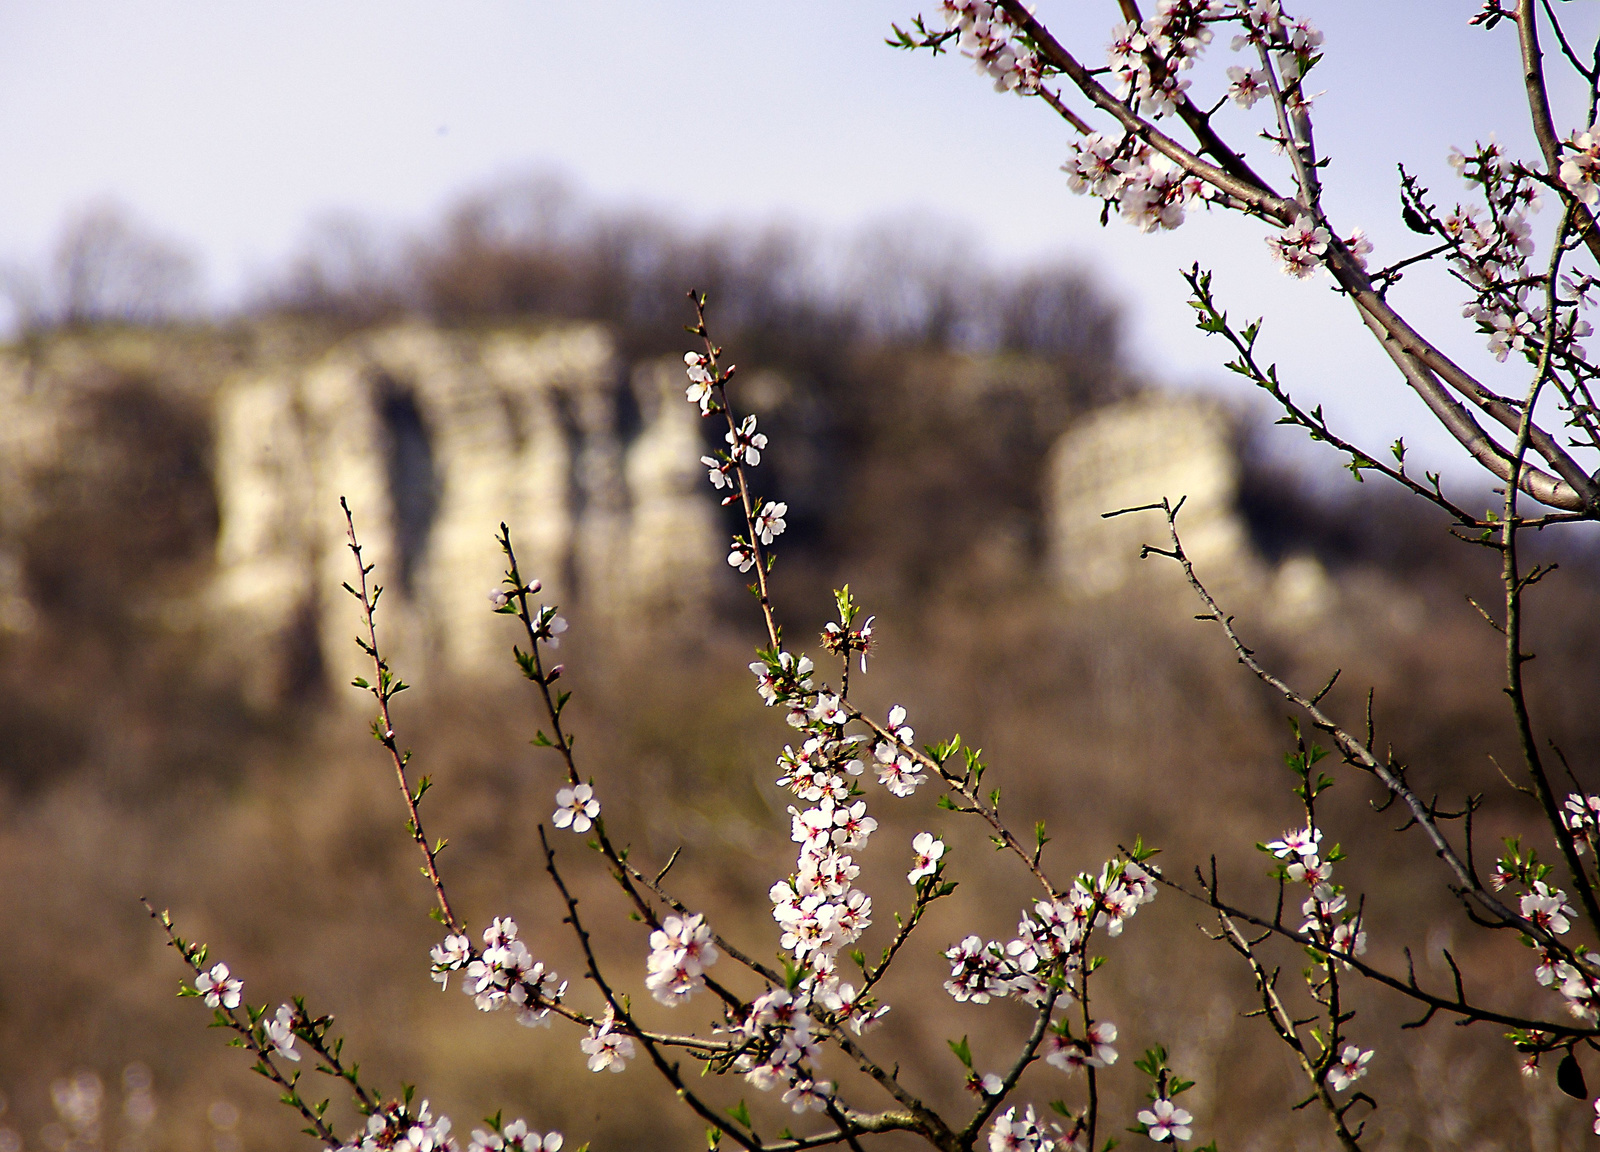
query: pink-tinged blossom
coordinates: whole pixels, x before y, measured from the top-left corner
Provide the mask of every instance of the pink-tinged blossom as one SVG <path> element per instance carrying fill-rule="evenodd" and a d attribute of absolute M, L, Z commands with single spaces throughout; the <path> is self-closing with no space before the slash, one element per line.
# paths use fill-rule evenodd
<path fill-rule="evenodd" d="M 1536 321 L 1525 311 L 1510 312 L 1502 311 L 1493 313 L 1490 317 L 1491 329 L 1488 340 L 1488 349 L 1498 362 L 1505 362 L 1511 352 L 1525 351 L 1531 343 L 1537 340 L 1538 332 Z"/>
<path fill-rule="evenodd" d="M 896 797 L 905 797 L 914 793 L 917 786 L 926 781 L 926 775 L 916 771 L 916 764 L 909 756 L 898 755 L 886 762 L 881 761 L 875 766 L 880 784 Z M 879 744 L 880 750 L 891 746 Z"/>
<path fill-rule="evenodd" d="M 524 1120 L 520 1119 L 507 1125 L 498 1133 L 474 1130 L 467 1152 L 560 1152 L 564 1142 L 562 1133 L 554 1131 L 544 1134 L 529 1130 Z"/>
<path fill-rule="evenodd" d="M 1307 217 L 1301 217 L 1275 237 L 1268 237 L 1266 241 L 1279 260 L 1285 273 L 1300 280 L 1310 276 L 1320 264 L 1330 238 L 1328 231 Z"/>
<path fill-rule="evenodd" d="M 720 956 L 711 938 L 711 931 L 700 913 L 685 917 L 667 916 L 650 937 L 651 951 L 647 959 L 646 985 L 658 1001 L 673 1007 L 686 1000 L 704 984 L 704 970 L 716 962 Z"/>
<path fill-rule="evenodd" d="M 598 816 L 601 808 L 599 801 L 594 798 L 592 787 L 586 783 L 560 789 L 556 794 L 557 808 L 552 817 L 552 823 L 558 828 L 571 828 L 573 832 L 580 834 L 589 830 Z"/>
<path fill-rule="evenodd" d="M 1335 1091 L 1343 1091 L 1367 1073 L 1367 1065 L 1374 1053 L 1370 1050 L 1364 1051 L 1352 1044 L 1344 1047 L 1337 1062 L 1329 1068 L 1327 1075 L 1330 1088 Z"/>
<path fill-rule="evenodd" d="M 1357 265 L 1364 271 L 1367 267 L 1367 257 L 1374 251 L 1374 246 L 1363 230 L 1358 226 L 1344 242 L 1347 251 Z"/>
<path fill-rule="evenodd" d="M 1117 144 L 1100 133 L 1094 133 L 1071 144 L 1071 153 L 1061 167 L 1067 178 L 1069 189 L 1076 194 L 1090 193 L 1102 197 L 1114 196 L 1121 187 L 1124 177 L 1116 162 Z"/>
<path fill-rule="evenodd" d="M 1087 1039 L 1091 1052 L 1091 1060 L 1102 1066 L 1108 1066 L 1117 1062 L 1118 1054 L 1113 1045 L 1118 1035 L 1118 1030 L 1115 1024 L 1109 1021 L 1098 1021 L 1090 1025 L 1087 1034 Z"/>
<path fill-rule="evenodd" d="M 833 1088 L 832 1083 L 827 1081 L 815 1081 L 808 1078 L 796 1081 L 783 1095 L 783 1102 L 789 1104 L 794 1112 L 801 1113 L 808 1111 L 822 1111 L 826 1108 L 829 1094 Z"/>
<path fill-rule="evenodd" d="M 776 537 L 782 534 L 786 527 L 785 515 L 788 509 L 785 502 L 769 502 L 763 504 L 756 513 L 754 519 L 755 532 L 763 544 L 771 545 Z"/>
<path fill-rule="evenodd" d="M 1550 888 L 1543 880 L 1534 884 L 1534 891 L 1521 897 L 1520 905 L 1523 916 L 1540 928 L 1557 935 L 1566 933 L 1571 928 L 1571 918 L 1577 914 L 1568 903 L 1564 890 Z"/>
<path fill-rule="evenodd" d="M 1041 77 L 1041 66 L 1036 54 L 1024 44 L 1011 39 L 1014 28 L 1009 14 L 988 0 L 941 0 L 939 10 L 947 29 L 958 32 L 960 50 L 974 62 L 975 69 L 992 80 L 997 91 L 1013 91 L 1024 94 L 1036 91 Z"/>
<path fill-rule="evenodd" d="M 1591 125 L 1584 132 L 1572 134 L 1567 143 L 1571 151 L 1565 155 L 1559 169 L 1559 177 L 1570 193 L 1581 203 L 1591 208 L 1600 202 L 1600 183 L 1596 180 L 1600 171 L 1600 126 Z"/>
<path fill-rule="evenodd" d="M 1334 928 L 1330 941 L 1332 948 L 1348 956 L 1359 957 L 1367 951 L 1367 936 L 1358 919 L 1340 924 Z M 1345 959 L 1344 968 L 1349 969 L 1353 966 Z"/>
<path fill-rule="evenodd" d="M 914 886 L 921 878 L 935 875 L 940 866 L 940 861 L 945 851 L 944 843 L 929 832 L 921 832 L 914 837 L 912 844 L 915 855 L 913 867 L 906 877 Z"/>
<path fill-rule="evenodd" d="M 1600 831 L 1596 816 L 1600 814 L 1600 796 L 1585 796 L 1579 793 L 1571 793 L 1565 802 L 1563 814 L 1563 821 L 1567 828 L 1576 835 L 1575 848 L 1580 856 L 1588 849 L 1586 841 L 1594 839 Z"/>
<path fill-rule="evenodd" d="M 1149 1109 L 1141 1110 L 1135 1118 L 1146 1127 L 1146 1133 L 1154 1142 L 1188 1141 L 1193 1133 L 1190 1127 L 1193 1117 L 1187 1110 L 1177 1106 L 1169 1099 L 1163 1098 L 1154 1101 Z"/>
<path fill-rule="evenodd" d="M 214 1008 L 223 1007 L 233 1010 L 240 1005 L 243 986 L 242 981 L 230 975 L 230 970 L 225 963 L 219 962 L 206 971 L 199 973 L 195 980 L 195 988 L 202 996 L 207 1005 Z"/>
<path fill-rule="evenodd" d="M 635 1056 L 633 1037 L 615 1030 L 614 1011 L 609 1010 L 601 1023 L 591 1026 L 588 1034 L 580 1043 L 580 1047 L 587 1057 L 587 1067 L 592 1072 L 610 1071 L 618 1074 L 625 1070 L 627 1062 Z"/>
<path fill-rule="evenodd" d="M 781 699 L 787 700 L 792 694 L 810 691 L 813 664 L 809 657 L 801 656 L 797 658 L 787 652 L 780 652 L 775 669 L 763 661 L 752 662 L 748 667 L 758 677 L 758 692 L 767 706 L 772 706 Z"/>
<path fill-rule="evenodd" d="M 1594 1109 L 1596 1113 L 1596 1118 L 1593 1127 L 1595 1134 L 1600 1135 L 1600 1099 L 1597 1099 L 1594 1104 Z"/>
<path fill-rule="evenodd" d="M 1177 229 L 1185 220 L 1185 205 L 1195 194 L 1197 185 L 1187 180 L 1183 171 L 1161 156 L 1151 155 L 1146 158 L 1133 158 L 1120 162 L 1125 180 L 1119 199 L 1121 215 L 1142 232 Z"/>
<path fill-rule="evenodd" d="M 548 1004 L 559 1001 L 567 988 L 555 973 L 533 959 L 527 948 L 517 937 L 518 927 L 511 918 L 496 918 L 483 934 L 484 947 L 480 957 L 465 964 L 463 990 L 481 1011 L 492 1011 L 507 1007 L 517 1008 L 519 1022 L 526 1024 L 547 1023 Z"/>
<path fill-rule="evenodd" d="M 831 834 L 832 843 L 843 848 L 861 849 L 865 847 L 871 834 L 878 827 L 875 818 L 866 815 L 866 801 L 858 801 L 850 805 L 839 804 L 833 808 L 833 828 Z"/>
<path fill-rule="evenodd" d="M 266 1021 L 264 1027 L 267 1043 L 276 1053 L 286 1059 L 298 1062 L 302 1057 L 294 1048 L 296 1038 L 293 1029 L 296 1016 L 295 1010 L 290 1004 L 281 1004 L 275 1017 Z"/>
<path fill-rule="evenodd" d="M 1268 78 L 1265 69 L 1250 70 L 1236 65 L 1227 67 L 1227 74 L 1230 80 L 1228 95 L 1237 104 L 1245 108 L 1252 108 L 1256 102 L 1269 94 Z"/>
<path fill-rule="evenodd" d="M 994 942 L 986 944 L 978 935 L 970 935 L 943 954 L 951 963 L 951 978 L 945 982 L 945 988 L 957 1002 L 987 1003 L 993 997 L 1005 997 L 1011 989 L 1003 974 L 1002 946 Z"/>
<path fill-rule="evenodd" d="M 756 557 L 753 548 L 741 541 L 736 540 L 733 544 L 728 559 L 728 564 L 742 573 L 747 572 L 755 563 Z"/>
<path fill-rule="evenodd" d="M 505 608 L 510 603 L 510 594 L 503 588 L 496 587 L 491 589 L 488 594 L 488 598 L 493 606 L 497 609 Z"/>
<path fill-rule="evenodd" d="M 541 631 L 540 638 L 552 649 L 558 649 L 560 645 L 560 637 L 569 627 L 568 623 L 562 616 L 556 615 L 552 617 Z"/>

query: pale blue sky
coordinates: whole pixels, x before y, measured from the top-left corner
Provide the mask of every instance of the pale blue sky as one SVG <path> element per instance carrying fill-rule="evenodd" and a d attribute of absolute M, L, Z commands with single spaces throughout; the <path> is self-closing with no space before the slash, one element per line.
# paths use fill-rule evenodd
<path fill-rule="evenodd" d="M 1325 280 L 1296 284 L 1275 271 L 1254 223 L 1201 217 L 1171 236 L 1144 237 L 1118 222 L 1099 229 L 1095 203 L 1070 196 L 1058 170 L 1070 131 L 1037 102 L 994 94 L 963 60 L 896 53 L 881 44 L 890 22 L 916 14 L 917 0 L 817 0 L 801 6 L 754 0 L 598 0 L 582 5 L 516 0 L 207 0 L 58 0 L 0 5 L 0 260 L 39 262 L 67 210 L 109 195 L 200 254 L 213 298 L 226 302 L 292 252 L 311 218 L 350 210 L 396 230 L 424 228 L 460 192 L 538 169 L 563 172 L 602 202 L 653 205 L 696 225 L 791 218 L 840 233 L 870 220 L 944 219 L 970 233 L 977 248 L 1001 263 L 1075 256 L 1095 268 L 1130 313 L 1132 345 L 1143 367 L 1173 382 L 1223 381 L 1218 352 L 1192 329 L 1176 269 L 1197 259 L 1216 268 L 1220 292 L 1238 314 L 1268 313 L 1268 340 L 1298 392 L 1313 395 L 1377 447 L 1400 433 L 1436 462 L 1448 449 Z M 1445 150 L 1492 132 L 1528 153 L 1511 31 L 1468 29 L 1471 0 L 1326 0 L 1295 6 L 1327 30 L 1327 61 L 1317 73 L 1319 128 L 1337 222 L 1367 228 L 1384 261 L 1415 250 L 1396 218 L 1394 162 L 1404 159 L 1454 199 Z M 1086 56 L 1099 61 L 1116 6 L 1107 0 L 1041 0 L 1038 13 Z M 1455 289 L 1437 295 L 1403 285 L 1397 297 L 1451 350 L 1482 366 L 1481 340 L 1461 328 Z M 1591 26 L 1594 6 L 1558 5 Z M 1212 47 L 1215 68 L 1229 62 L 1226 42 Z"/>

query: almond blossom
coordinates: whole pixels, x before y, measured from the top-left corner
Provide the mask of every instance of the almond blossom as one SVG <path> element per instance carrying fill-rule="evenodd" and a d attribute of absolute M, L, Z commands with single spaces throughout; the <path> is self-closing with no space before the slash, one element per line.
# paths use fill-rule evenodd
<path fill-rule="evenodd" d="M 264 1029 L 268 1044 L 276 1053 L 286 1059 L 297 1062 L 301 1059 L 301 1054 L 293 1049 L 296 1038 L 293 1029 L 296 1017 L 295 1009 L 290 1004 L 281 1004 L 274 1018 L 265 1021 Z"/>
<path fill-rule="evenodd" d="M 761 505 L 754 517 L 755 532 L 763 544 L 771 545 L 775 538 L 783 533 L 786 527 L 786 522 L 783 518 L 789 509 L 785 502 L 766 502 Z"/>
<path fill-rule="evenodd" d="M 1581 133 L 1574 132 L 1567 142 L 1572 151 L 1564 155 L 1559 171 L 1559 178 L 1571 194 L 1581 203 L 1591 208 L 1600 203 L 1600 183 L 1596 180 L 1600 172 L 1600 130 L 1592 124 Z"/>
<path fill-rule="evenodd" d="M 1521 897 L 1520 906 L 1523 916 L 1539 927 L 1557 935 L 1565 934 L 1571 928 L 1571 918 L 1577 914 L 1568 903 L 1565 892 L 1548 886 L 1544 881 L 1537 881 L 1534 885 L 1534 891 Z"/>
<path fill-rule="evenodd" d="M 455 1152 L 457 1145 L 451 1133 L 451 1122 L 448 1117 L 433 1118 L 428 1101 L 424 1100 L 413 1114 L 408 1103 L 397 1101 L 383 1103 L 369 1114 L 364 1132 L 349 1141 L 345 1148 L 362 1152 Z M 554 1149 L 561 1147 L 558 1139 Z M 534 1145 L 527 1145 L 530 1152 Z"/>
<path fill-rule="evenodd" d="M 243 985 L 242 981 L 230 975 L 230 971 L 226 963 L 218 962 L 208 970 L 197 974 L 194 985 L 208 1006 L 215 1008 L 221 1007 L 236 1009 L 241 1001 Z"/>
<path fill-rule="evenodd" d="M 1306 279 L 1319 267 L 1330 238 L 1328 230 L 1307 217 L 1303 216 L 1284 229 L 1277 237 L 1267 237 L 1267 243 L 1279 260 L 1285 273 L 1298 279 Z"/>
<path fill-rule="evenodd" d="M 912 845 L 915 853 L 913 868 L 907 875 L 908 882 L 915 885 L 921 878 L 934 875 L 940 867 L 940 860 L 945 851 L 945 844 L 930 832 L 921 832 L 914 837 Z"/>
<path fill-rule="evenodd" d="M 651 951 L 647 959 L 646 985 L 658 1001 L 669 1006 L 675 1006 L 686 1000 L 704 984 L 704 971 L 720 958 L 710 930 L 701 913 L 687 916 L 667 916 L 650 936 Z"/>
<path fill-rule="evenodd" d="M 698 405 L 703 415 L 710 414 L 714 401 L 714 391 L 715 379 L 707 369 L 704 355 L 692 351 L 685 353 L 684 359 L 690 384 L 686 391 L 687 400 Z"/>
<path fill-rule="evenodd" d="M 608 1069 L 615 1074 L 625 1071 L 627 1062 L 635 1056 L 635 1048 L 633 1038 L 627 1034 L 616 1031 L 614 1011 L 608 1008 L 606 1015 L 600 1023 L 592 1026 L 584 1039 L 580 1041 L 580 1048 L 588 1056 L 587 1067 L 591 1072 L 600 1072 Z"/>
<path fill-rule="evenodd" d="M 1161 1098 L 1154 1101 L 1149 1109 L 1141 1110 L 1135 1118 L 1146 1127 L 1146 1134 L 1156 1143 L 1190 1139 L 1192 1132 L 1190 1127 L 1193 1117 L 1188 1111 L 1175 1105 L 1170 1099 Z"/>
<path fill-rule="evenodd" d="M 1327 1074 L 1329 1086 L 1335 1091 L 1343 1091 L 1366 1074 L 1368 1063 L 1374 1054 L 1372 1050 L 1363 1051 L 1357 1045 L 1349 1044 L 1343 1049 L 1337 1062 L 1330 1067 Z"/>
<path fill-rule="evenodd" d="M 1020 1114 L 1015 1107 L 1009 1108 L 994 1122 L 989 1135 L 989 1152 L 1066 1152 L 1077 1145 L 1062 1138 L 1059 1126 L 1051 1123 L 1049 1131 L 1042 1127 L 1032 1105 L 1028 1104 Z"/>
<path fill-rule="evenodd" d="M 524 1120 L 519 1119 L 506 1125 L 498 1132 L 474 1131 L 467 1152 L 560 1152 L 564 1142 L 563 1135 L 555 1130 L 543 1135 L 529 1130 Z"/>
<path fill-rule="evenodd" d="M 582 834 L 591 828 L 601 809 L 600 802 L 594 798 L 592 785 L 581 783 L 576 785 L 559 789 L 556 794 L 557 808 L 552 817 L 552 823 L 558 828 L 571 828 L 573 832 Z"/>

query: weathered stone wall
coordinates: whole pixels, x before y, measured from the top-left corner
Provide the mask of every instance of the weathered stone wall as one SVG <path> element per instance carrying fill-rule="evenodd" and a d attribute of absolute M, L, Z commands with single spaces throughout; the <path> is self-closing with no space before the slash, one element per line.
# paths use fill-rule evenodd
<path fill-rule="evenodd" d="M 703 604 L 722 554 L 714 500 L 701 475 L 699 420 L 682 396 L 681 363 L 621 364 L 606 330 L 593 324 L 464 333 L 417 322 L 366 331 L 337 340 L 286 324 L 194 332 L 106 331 L 58 336 L 37 347 L 0 352 L 0 630 L 27 631 L 36 621 L 25 578 L 22 545 L 39 518 L 43 476 L 76 453 L 97 451 L 75 422 L 80 399 L 113 381 L 138 378 L 209 413 L 211 470 L 219 516 L 213 564 L 199 557 L 203 586 L 181 590 L 160 611 L 207 637 L 219 675 L 241 678 L 251 699 L 267 707 L 314 683 L 344 683 L 361 671 L 357 605 L 340 585 L 355 576 L 338 499 L 350 501 L 369 563 L 386 589 L 380 620 L 386 647 L 410 678 L 502 676 L 513 631 L 486 603 L 505 566 L 494 536 L 502 520 L 511 527 L 522 567 L 593 628 L 666 620 Z"/>
<path fill-rule="evenodd" d="M 511 527 L 523 572 L 540 577 L 552 597 L 594 606 L 585 623 L 678 611 L 701 603 L 718 556 L 711 499 L 695 487 L 699 432 L 692 412 L 661 365 L 639 365 L 626 380 L 607 334 L 595 325 L 475 336 L 411 324 L 356 336 L 309 365 L 231 378 L 217 394 L 217 482 L 222 524 L 212 611 L 258 639 L 254 692 L 265 699 L 283 692 L 308 641 L 333 683 L 358 675 L 361 656 L 351 641 L 358 619 L 355 603 L 339 585 L 353 575 L 337 500 L 344 496 L 355 511 L 365 553 L 385 587 L 384 640 L 397 661 L 418 671 L 464 678 L 499 672 L 510 641 L 504 620 L 490 613 L 485 597 L 505 568 L 493 534 L 502 520 Z M 637 429 L 623 429 L 619 415 L 632 406 L 643 416 Z"/>

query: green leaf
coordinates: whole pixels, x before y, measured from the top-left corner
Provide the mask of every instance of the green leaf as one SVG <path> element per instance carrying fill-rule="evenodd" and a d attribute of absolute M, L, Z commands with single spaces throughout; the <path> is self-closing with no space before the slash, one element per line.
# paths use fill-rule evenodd
<path fill-rule="evenodd" d="M 947 1044 L 960 1062 L 969 1070 L 973 1069 L 973 1060 L 968 1037 L 964 1035 L 959 1041 L 947 1040 Z"/>

